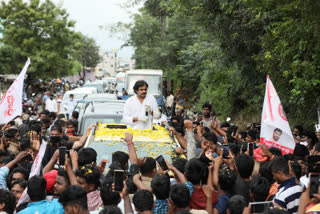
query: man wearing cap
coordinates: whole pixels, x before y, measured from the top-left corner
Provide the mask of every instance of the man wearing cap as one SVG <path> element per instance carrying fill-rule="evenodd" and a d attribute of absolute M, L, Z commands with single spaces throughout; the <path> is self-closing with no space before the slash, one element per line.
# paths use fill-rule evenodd
<path fill-rule="evenodd" d="M 129 128 L 138 129 L 152 129 L 152 119 L 158 119 L 161 117 L 161 113 L 159 111 L 156 99 L 151 95 L 147 95 L 148 87 L 147 81 L 142 80 L 138 80 L 135 84 L 133 88 L 136 95 L 129 98 L 126 102 L 124 107 L 123 120 Z"/>

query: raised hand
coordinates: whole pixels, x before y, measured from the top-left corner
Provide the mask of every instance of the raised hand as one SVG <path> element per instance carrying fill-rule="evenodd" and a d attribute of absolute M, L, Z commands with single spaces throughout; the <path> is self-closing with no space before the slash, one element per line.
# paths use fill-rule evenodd
<path fill-rule="evenodd" d="M 40 137 L 37 133 L 33 131 L 30 135 L 30 146 L 33 151 L 38 152 L 40 148 Z"/>
<path fill-rule="evenodd" d="M 120 139 L 122 139 L 122 140 L 128 143 L 133 141 L 133 134 L 132 134 L 129 132 L 125 132 L 125 137 Z"/>
<path fill-rule="evenodd" d="M 104 171 L 107 163 L 109 163 L 109 160 L 104 159 L 104 161 L 103 159 L 97 167 L 101 175 Z"/>
<path fill-rule="evenodd" d="M 23 160 L 29 153 L 25 151 L 21 151 L 23 152 L 18 153 L 15 159 L 19 162 Z"/>

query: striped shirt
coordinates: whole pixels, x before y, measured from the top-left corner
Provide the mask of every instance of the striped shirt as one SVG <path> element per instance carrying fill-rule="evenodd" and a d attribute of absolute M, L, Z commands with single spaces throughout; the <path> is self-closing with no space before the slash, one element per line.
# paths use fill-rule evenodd
<path fill-rule="evenodd" d="M 8 175 L 10 170 L 9 169 L 7 166 L 4 166 L 0 168 L 0 189 L 4 189 L 7 190 L 7 188 L 6 179 Z"/>
<path fill-rule="evenodd" d="M 276 203 L 286 210 L 290 213 L 297 213 L 299 205 L 299 198 L 303 190 L 302 186 L 296 184 L 295 179 L 294 177 L 292 178 L 284 181 L 279 185 L 278 190 L 273 200 Z"/>

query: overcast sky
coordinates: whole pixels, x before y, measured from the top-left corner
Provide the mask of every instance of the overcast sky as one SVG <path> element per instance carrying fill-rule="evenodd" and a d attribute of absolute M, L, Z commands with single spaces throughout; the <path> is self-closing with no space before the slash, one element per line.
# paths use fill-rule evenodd
<path fill-rule="evenodd" d="M 101 29 L 101 26 L 109 26 L 114 24 L 118 22 L 123 22 L 128 23 L 132 21 L 131 16 L 133 13 L 137 13 L 139 8 L 142 6 L 142 3 L 134 8 L 126 9 L 120 6 L 129 0 L 52 0 L 56 5 L 66 9 L 69 14 L 69 19 L 76 21 L 76 31 L 79 31 L 85 35 L 95 39 L 97 43 L 103 50 L 107 50 L 118 49 L 118 56 L 126 58 L 131 58 L 134 52 L 132 48 L 127 48 L 119 49 L 125 43 L 115 35 L 112 37 L 109 32 L 105 29 Z M 7 2 L 10 0 L 0 0 L 1 1 Z M 27 0 L 22 0 L 25 2 L 30 2 Z"/>
<path fill-rule="evenodd" d="M 120 4 L 126 0 L 58 0 L 53 0 L 55 3 L 68 11 L 70 19 L 76 21 L 76 30 L 81 32 L 86 35 L 95 39 L 97 43 L 102 49 L 106 50 L 119 49 L 118 55 L 121 57 L 130 58 L 133 53 L 133 48 L 124 48 L 120 50 L 121 46 L 124 42 L 119 39 L 115 36 L 111 37 L 109 32 L 100 28 L 99 26 L 105 26 L 114 24 L 120 21 L 123 22 L 131 22 L 130 13 L 137 13 L 138 7 L 133 8 L 129 11 L 126 9 L 120 7 Z"/>

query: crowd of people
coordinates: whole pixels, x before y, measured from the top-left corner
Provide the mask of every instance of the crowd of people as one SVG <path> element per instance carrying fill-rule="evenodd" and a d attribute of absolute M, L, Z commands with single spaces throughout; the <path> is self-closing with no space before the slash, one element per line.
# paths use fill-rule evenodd
<path fill-rule="evenodd" d="M 104 160 L 97 164 L 97 153 L 94 149 L 83 147 L 90 132 L 97 124 L 92 124 L 81 137 L 77 133 L 79 112 L 70 112 L 69 118 L 62 114 L 58 114 L 50 92 L 43 97 L 39 97 L 36 107 L 32 109 L 25 109 L 23 114 L 6 124 L 0 125 L 0 213 L 17 214 L 38 213 L 94 214 L 121 213 L 152 213 L 156 214 L 191 213 L 226 213 L 231 214 L 254 213 L 309 213 L 320 212 L 320 193 L 318 188 L 320 181 L 320 133 L 310 130 L 304 130 L 299 124 L 292 131 L 296 144 L 293 154 L 283 154 L 280 149 L 274 147 L 268 148 L 260 143 L 260 124 L 253 123 L 244 130 L 240 130 L 236 125 L 218 120 L 212 106 L 207 103 L 202 106 L 202 111 L 192 116 L 186 114 L 183 109 L 176 109 L 176 100 L 171 94 L 168 107 L 171 111 L 170 126 L 169 130 L 179 146 L 174 150 L 177 156 L 172 162 L 166 160 L 160 165 L 153 157 L 138 157 L 132 135 L 128 131 L 122 139 L 127 144 L 128 152 L 119 151 L 112 153 L 112 160 Z M 40 173 L 34 175 L 32 167 L 41 155 L 40 147 L 45 143 L 47 144 L 42 159 Z M 124 172 L 120 190 L 115 174 L 119 171 Z M 133 122 L 143 120 L 140 118 L 131 118 Z M 146 94 L 147 89 L 139 88 L 136 90 L 143 89 L 141 94 Z M 310 177 L 314 177 L 316 181 L 310 183 Z M 106 168 L 108 161 L 111 165 Z"/>

